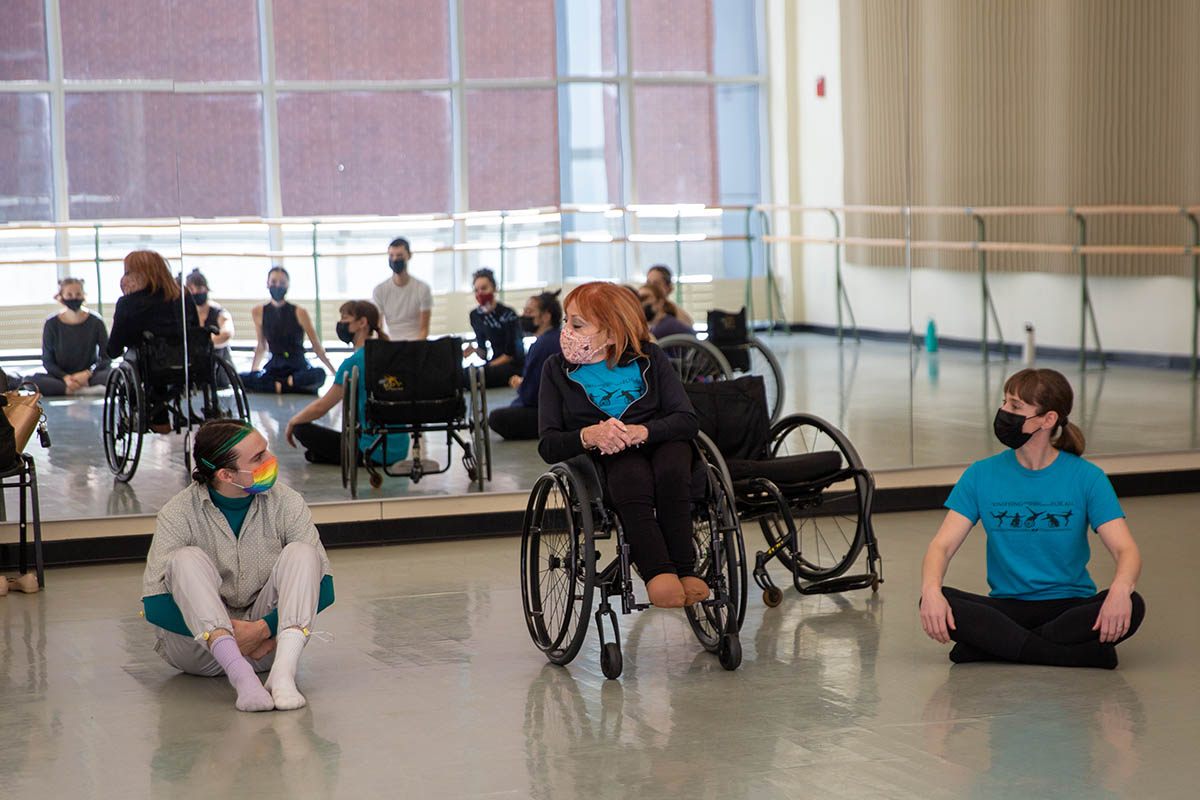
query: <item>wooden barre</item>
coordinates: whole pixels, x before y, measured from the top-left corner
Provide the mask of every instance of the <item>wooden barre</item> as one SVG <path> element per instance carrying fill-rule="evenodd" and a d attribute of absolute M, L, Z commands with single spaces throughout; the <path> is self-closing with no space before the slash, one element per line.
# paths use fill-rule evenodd
<path fill-rule="evenodd" d="M 1200 256 L 1200 248 L 1188 246 L 1166 245 L 1081 245 L 996 242 L 931 241 L 913 240 L 911 244 L 913 250 L 944 250 L 962 252 L 978 251 L 1078 255 L 1137 255 Z M 877 239 L 858 237 L 763 236 L 762 241 L 770 243 L 834 244 L 854 246 L 893 248 L 903 248 L 906 244 L 904 239 Z"/>
<path fill-rule="evenodd" d="M 953 216 L 957 215 L 978 216 L 1059 216 L 1073 215 L 1086 216 L 1119 215 L 1200 215 L 1200 205 L 1159 205 L 1005 206 L 914 206 L 908 209 L 911 216 Z M 754 208 L 764 211 L 811 212 L 878 215 L 903 215 L 904 206 L 870 205 L 820 206 L 778 204 L 761 204 Z"/>

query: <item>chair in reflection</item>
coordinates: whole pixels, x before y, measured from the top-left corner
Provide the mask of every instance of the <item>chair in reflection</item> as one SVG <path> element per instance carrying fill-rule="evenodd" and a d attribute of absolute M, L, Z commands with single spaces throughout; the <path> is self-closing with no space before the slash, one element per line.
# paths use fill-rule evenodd
<path fill-rule="evenodd" d="M 622 615 L 650 607 L 635 598 L 632 562 L 619 515 L 605 497 L 601 466 L 592 456 L 584 454 L 553 465 L 535 483 L 524 515 L 521 557 L 522 595 L 527 626 L 534 642 L 553 664 L 566 665 L 578 654 L 589 626 L 592 606 L 597 595 L 600 604 L 594 615 L 600 639 L 600 660 L 603 673 L 610 680 L 622 674 L 623 662 L 617 618 L 609 598 L 619 597 Z M 684 609 L 696 638 L 707 651 L 717 654 L 722 667 L 732 671 L 741 664 L 740 628 L 745 615 L 746 583 L 744 548 L 730 488 L 717 466 L 706 458 L 716 447 L 701 434 L 697 442 L 692 477 L 692 534 L 696 557 L 696 573 L 712 588 L 711 598 Z M 597 570 L 598 540 L 614 540 L 617 554 L 607 566 Z M 606 641 L 604 620 L 608 620 L 612 638 Z"/>
<path fill-rule="evenodd" d="M 110 469 L 120 482 L 130 481 L 137 470 L 145 434 L 163 426 L 176 433 L 186 429 L 184 460 L 187 471 L 191 472 L 190 430 L 193 424 L 218 418 L 236 418 L 249 423 L 249 406 L 242 383 L 231 363 L 213 356 L 211 336 L 217 329 L 196 327 L 179 337 L 157 337 L 146 331 L 144 340 L 111 371 L 106 386 L 102 419 L 102 436 L 106 460 Z M 195 406 L 193 394 L 199 394 L 199 410 Z"/>
<path fill-rule="evenodd" d="M 720 350 L 709 342 L 700 340 L 689 334 L 674 334 L 658 340 L 659 345 L 675 370 L 682 383 L 710 382 L 716 380 L 728 380 L 732 375 L 730 364 Z"/>
<path fill-rule="evenodd" d="M 797 413 L 770 425 L 764 378 L 754 375 L 721 382 L 684 384 L 700 419 L 700 427 L 714 447 L 706 456 L 722 473 L 735 499 L 737 513 L 742 521 L 758 520 L 769 549 L 756 553 L 753 578 L 763 591 L 764 604 L 774 608 L 782 601 L 782 590 L 774 584 L 766 567 L 776 557 L 791 573 L 795 589 L 803 594 L 838 592 L 870 587 L 874 592 L 882 581 L 881 561 L 871 519 L 875 481 L 844 432 L 816 415 Z M 845 575 L 865 547 L 867 554 L 866 574 Z"/>
<path fill-rule="evenodd" d="M 32 526 L 34 556 L 38 588 L 44 587 L 44 562 L 42 545 L 41 524 L 36 467 L 33 457 L 22 452 L 14 464 L 0 469 L 0 521 L 6 518 L 4 494 L 5 489 L 16 489 L 19 495 L 18 538 L 18 559 L 19 575 L 25 576 L 27 571 L 29 527 Z"/>
<path fill-rule="evenodd" d="M 360 398 L 360 382 L 357 365 L 352 368 L 343 398 L 342 453 L 341 461 L 343 488 L 349 487 L 352 497 L 358 497 L 358 467 L 366 468 L 372 488 L 380 488 L 384 475 L 410 478 L 415 484 L 426 474 L 439 474 L 450 469 L 453 444 L 457 443 L 463 450 L 462 461 L 470 479 L 481 492 L 492 478 L 491 455 L 483 367 L 466 367 L 468 397 L 464 397 L 461 338 L 448 337 L 430 341 L 393 341 L 370 339 L 364 344 L 365 396 Z M 387 453 L 387 436 L 411 435 L 413 458 L 396 464 L 377 463 L 378 454 Z M 425 433 L 445 432 L 447 457 L 444 467 L 423 458 L 421 443 Z"/>

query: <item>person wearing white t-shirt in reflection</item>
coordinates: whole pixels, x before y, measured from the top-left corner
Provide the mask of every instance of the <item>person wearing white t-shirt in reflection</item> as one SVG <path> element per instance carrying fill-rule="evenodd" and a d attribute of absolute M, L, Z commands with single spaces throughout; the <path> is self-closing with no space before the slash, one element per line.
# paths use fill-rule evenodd
<path fill-rule="evenodd" d="M 423 340 L 428 338 L 433 301 L 430 286 L 408 273 L 408 264 L 412 255 L 406 238 L 395 238 L 388 247 L 389 264 L 393 273 L 391 277 L 375 287 L 372 298 L 374 303 L 381 311 L 390 340 Z"/>

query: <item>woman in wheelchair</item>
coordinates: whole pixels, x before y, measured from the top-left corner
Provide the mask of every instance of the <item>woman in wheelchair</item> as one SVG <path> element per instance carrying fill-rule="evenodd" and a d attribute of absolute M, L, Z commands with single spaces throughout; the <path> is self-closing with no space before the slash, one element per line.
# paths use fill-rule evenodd
<path fill-rule="evenodd" d="M 539 399 L 539 454 L 550 464 L 590 451 L 596 453 L 607 493 L 623 525 L 633 561 L 646 584 L 651 602 L 658 607 L 676 608 L 697 603 L 709 597 L 710 588 L 696 573 L 690 514 L 690 489 L 693 452 L 691 442 L 699 430 L 695 412 L 665 354 L 650 341 L 645 316 L 634 295 L 623 286 L 594 281 L 575 288 L 564 300 L 566 322 L 560 333 L 562 353 L 549 357 L 543 370 Z"/>
<path fill-rule="evenodd" d="M 129 360 L 136 360 L 136 347 L 144 342 L 146 332 L 165 339 L 182 337 L 185 308 L 187 328 L 196 328 L 199 324 L 195 303 L 189 293 L 181 301 L 181 286 L 171 274 L 165 259 L 158 252 L 142 250 L 129 253 L 124 260 L 125 273 L 121 281 L 123 295 L 116 303 L 106 351 L 110 358 L 124 357 Z M 158 432 L 170 431 L 169 411 L 166 402 L 170 394 L 170 387 L 151 386 L 149 400 L 150 427 Z"/>
<path fill-rule="evenodd" d="M 256 331 L 257 342 L 250 371 L 239 375 L 247 391 L 260 392 L 316 394 L 325 381 L 326 373 L 321 367 L 311 367 L 305 356 L 304 339 L 306 334 L 316 356 L 331 373 L 335 372 L 307 311 L 285 300 L 290 283 L 290 276 L 282 266 L 274 266 L 268 272 L 268 289 L 272 299 L 266 304 L 254 307 L 251 312 Z M 263 370 L 258 369 L 263 357 L 269 351 L 270 358 Z"/>
<path fill-rule="evenodd" d="M 1113 669 L 1118 664 L 1114 646 L 1133 635 L 1145 616 L 1145 601 L 1133 590 L 1141 568 L 1141 557 L 1111 483 L 1102 470 L 1081 458 L 1085 444 L 1082 432 L 1068 420 L 1074 398 L 1065 376 L 1049 369 L 1024 369 L 1011 376 L 1004 385 L 1004 402 L 994 418 L 994 434 L 1009 450 L 970 465 L 945 502 L 949 510 L 924 559 L 920 616 L 925 633 L 940 643 L 956 642 L 949 654 L 951 662 L 996 661 Z M 976 523 L 981 520 L 987 535 L 987 576 L 991 596 L 973 594 L 942 585 L 949 562 Z M 1110 589 L 1099 593 L 1086 567 L 1091 553 L 1086 531 L 1090 525 L 1117 563 Z"/>
<path fill-rule="evenodd" d="M 335 373 L 334 384 L 324 395 L 314 400 L 289 420 L 285 434 L 286 441 L 295 448 L 297 438 L 305 448 L 305 457 L 311 463 L 339 465 L 341 461 L 341 431 L 314 423 L 342 403 L 345 383 L 356 365 L 359 369 L 358 402 L 359 419 L 364 418 L 366 397 L 364 345 L 369 338 L 389 339 L 381 329 L 380 312 L 371 301 L 348 301 L 340 307 L 340 320 L 337 325 L 337 333 L 340 340 L 354 347 L 355 352 L 342 363 Z M 409 448 L 409 437 L 405 434 L 394 434 L 386 437 L 385 445 L 377 449 L 372 458 L 382 464 L 390 464 L 406 459 Z M 364 435 L 359 443 L 359 459 L 372 442 L 372 438 Z"/>

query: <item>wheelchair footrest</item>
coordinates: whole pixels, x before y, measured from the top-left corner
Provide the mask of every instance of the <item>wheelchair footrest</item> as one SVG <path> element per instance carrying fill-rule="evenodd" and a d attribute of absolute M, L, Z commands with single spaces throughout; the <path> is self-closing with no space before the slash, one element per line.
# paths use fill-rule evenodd
<path fill-rule="evenodd" d="M 875 587 L 881 582 L 877 574 L 870 573 L 858 575 L 843 576 L 827 580 L 805 583 L 795 582 L 795 587 L 801 594 L 820 594 L 835 593 Z"/>
<path fill-rule="evenodd" d="M 405 460 L 396 462 L 388 466 L 387 473 L 393 477 L 406 477 L 412 475 L 414 471 L 414 461 L 407 459 Z M 436 474 L 441 472 L 442 470 L 438 462 L 431 459 L 421 458 L 420 463 L 421 468 L 420 471 L 423 474 Z"/>

